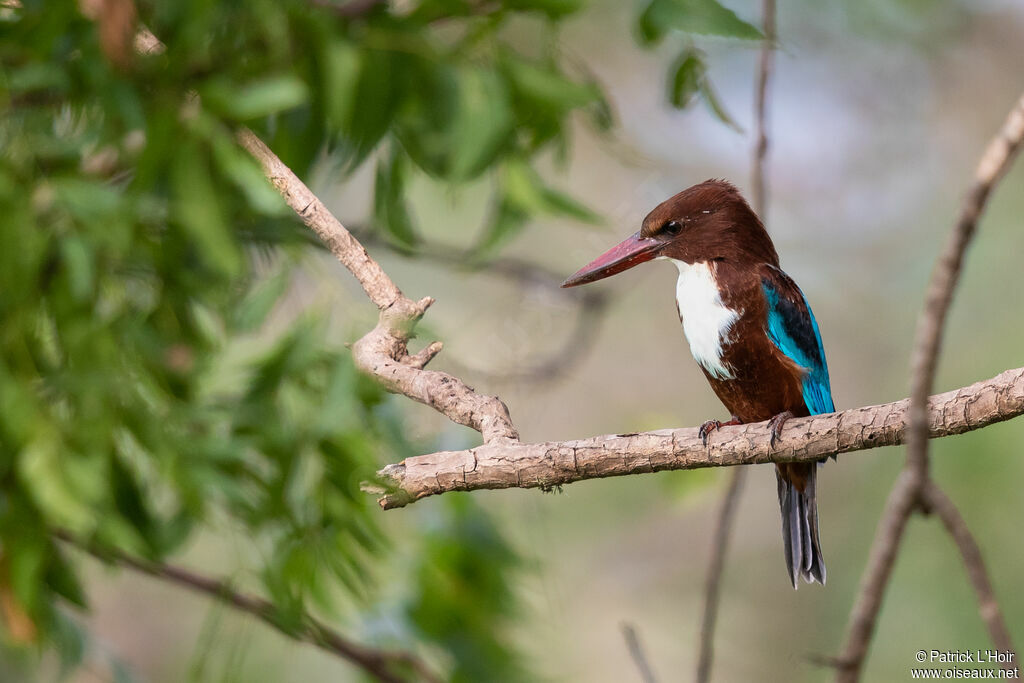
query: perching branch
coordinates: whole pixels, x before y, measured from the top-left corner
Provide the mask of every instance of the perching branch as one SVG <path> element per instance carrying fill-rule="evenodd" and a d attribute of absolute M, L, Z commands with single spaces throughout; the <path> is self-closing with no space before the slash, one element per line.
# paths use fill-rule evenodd
<path fill-rule="evenodd" d="M 588 479 L 672 470 L 791 461 L 813 462 L 830 455 L 905 443 L 908 399 L 897 402 L 851 409 L 840 412 L 787 420 L 775 449 L 769 445 L 769 430 L 764 422 L 722 428 L 712 434 L 705 448 L 695 428 L 600 436 L 571 441 L 539 443 L 493 442 L 463 451 L 441 452 L 409 458 L 380 470 L 379 475 L 393 487 L 378 501 L 384 509 L 400 507 L 425 497 L 452 491 L 511 488 L 550 488 Z M 929 434 L 933 438 L 960 434 L 1024 414 L 1024 368 L 1017 368 L 969 386 L 931 397 L 929 411 Z"/>
<path fill-rule="evenodd" d="M 422 661 L 410 653 L 372 648 L 349 640 L 323 622 L 307 615 L 295 628 L 287 628 L 288 619 L 269 601 L 261 597 L 237 591 L 226 581 L 212 578 L 178 566 L 159 563 L 135 557 L 114 549 L 101 549 L 82 542 L 66 531 L 58 531 L 53 534 L 59 540 L 93 556 L 105 563 L 112 563 L 178 586 L 208 595 L 240 611 L 251 615 L 290 637 L 313 645 L 347 660 L 378 680 L 387 683 L 401 683 L 411 680 L 440 682 L 440 678 L 426 667 Z"/>
<path fill-rule="evenodd" d="M 914 510 L 937 501 L 945 512 L 944 521 L 952 533 L 951 521 L 960 520 L 955 508 L 930 479 L 928 466 L 929 410 L 927 399 L 933 385 L 941 344 L 942 331 L 962 267 L 964 255 L 992 189 L 1005 172 L 1024 138 L 1024 98 L 1023 94 L 1016 102 L 1004 124 L 984 152 L 957 224 L 937 264 L 927 291 L 924 309 L 919 322 L 911 362 L 911 395 L 908 416 L 906 467 L 890 496 L 871 550 L 869 561 L 849 623 L 847 641 L 841 656 L 837 682 L 852 683 L 858 681 L 906 523 Z M 982 603 L 982 613 L 995 641 L 1010 642 L 1001 618 L 993 620 L 991 610 L 996 605 L 980 554 L 965 527 L 961 524 L 956 526 L 962 538 L 957 540 Z M 965 551 L 965 534 L 975 552 Z"/>

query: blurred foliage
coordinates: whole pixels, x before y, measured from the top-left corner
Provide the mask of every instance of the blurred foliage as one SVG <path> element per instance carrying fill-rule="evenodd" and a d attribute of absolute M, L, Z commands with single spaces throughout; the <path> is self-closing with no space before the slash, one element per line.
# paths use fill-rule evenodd
<path fill-rule="evenodd" d="M 454 661 L 449 680 L 460 682 L 495 680 L 536 680 L 536 676 L 528 676 L 525 663 L 509 642 L 507 626 L 520 610 L 509 583 L 509 573 L 519 568 L 521 562 L 491 518 L 468 494 L 445 496 L 444 518 L 424 534 L 423 551 L 414 572 L 414 595 L 407 606 L 407 615 L 415 631 L 426 641 L 440 646 Z"/>
<path fill-rule="evenodd" d="M 24 0 L 0 6 L 0 214 L 0 566 L 0 601 L 11 638 L 58 645 L 70 662 L 82 654 L 67 635 L 61 604 L 88 604 L 73 561 L 51 537 L 54 530 L 153 559 L 166 558 L 215 518 L 243 531 L 265 559 L 258 571 L 265 590 L 292 625 L 311 607 L 331 611 L 338 591 L 358 599 L 369 592 L 372 561 L 386 545 L 369 498 L 357 488 L 381 462 L 407 454 L 398 417 L 376 385 L 356 373 L 346 352 L 329 347 L 318 321 L 305 317 L 285 330 L 269 330 L 265 322 L 291 281 L 290 271 L 312 242 L 250 157 L 233 142 L 237 126 L 250 126 L 301 176 L 325 157 L 345 172 L 375 163 L 374 223 L 397 245 L 414 252 L 420 238 L 405 195 L 415 173 L 458 185 L 485 175 L 493 180 L 492 213 L 477 249 L 490 254 L 536 216 L 557 215 L 593 222 L 590 210 L 548 184 L 534 167 L 541 153 L 565 158 L 574 113 L 601 131 L 613 125 L 610 109 L 596 81 L 567 67 L 556 46 L 559 23 L 582 8 L 576 0 L 424 0 L 405 4 L 259 0 L 155 2 L 112 0 L 47 2 Z M 481 511 L 464 500 L 452 505 L 447 523 L 426 537 L 408 615 L 418 635 L 450 653 L 456 679 L 477 680 L 496 670 L 523 672 L 514 650 L 497 635 L 516 610 L 507 582 L 516 557 Z M 761 34 L 713 0 L 653 1 L 640 18 L 642 37 L 653 43 L 674 30 L 756 39 Z M 701 58 L 693 51 L 677 73 L 672 102 L 682 107 L 698 92 L 711 101 Z M 508 36 L 512 20 L 537 26 L 525 47 Z M 263 350 L 240 363 L 239 347 L 252 339 Z"/>

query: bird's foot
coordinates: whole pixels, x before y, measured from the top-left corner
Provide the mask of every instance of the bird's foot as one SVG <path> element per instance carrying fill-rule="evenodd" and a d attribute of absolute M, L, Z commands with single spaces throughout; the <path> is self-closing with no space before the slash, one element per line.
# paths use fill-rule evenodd
<path fill-rule="evenodd" d="M 770 447 L 774 448 L 780 436 L 784 425 L 788 419 L 795 417 L 794 413 L 790 411 L 786 411 L 772 417 L 768 422 L 768 425 L 771 432 Z"/>
<path fill-rule="evenodd" d="M 722 422 L 718 420 L 710 420 L 703 423 L 699 429 L 699 435 L 702 441 L 702 444 L 706 447 L 710 433 L 716 431 L 724 426 L 733 426 L 743 424 L 735 415 L 728 422 Z"/>

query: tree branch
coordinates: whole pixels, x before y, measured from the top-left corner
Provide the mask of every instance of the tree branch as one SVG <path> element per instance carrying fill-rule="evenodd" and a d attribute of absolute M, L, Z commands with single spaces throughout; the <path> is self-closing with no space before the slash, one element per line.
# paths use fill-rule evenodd
<path fill-rule="evenodd" d="M 917 503 L 918 484 L 911 472 L 905 469 L 900 475 L 889 496 L 872 544 L 867 565 L 848 622 L 849 636 L 841 655 L 835 660 L 838 667 L 837 681 L 858 681 L 860 674 L 888 582 L 894 566 L 898 548 L 910 516 Z"/>
<path fill-rule="evenodd" d="M 55 531 L 54 536 L 59 540 L 93 556 L 105 563 L 112 563 L 181 587 L 205 594 L 257 618 L 273 628 L 292 638 L 311 644 L 347 660 L 378 680 L 387 683 L 402 683 L 409 680 L 440 681 L 439 677 L 427 668 L 423 662 L 411 653 L 373 648 L 351 641 L 324 623 L 310 616 L 305 616 L 301 624 L 294 629 L 286 626 L 289 618 L 282 614 L 270 601 L 257 596 L 237 591 L 226 581 L 209 577 L 178 566 L 159 563 L 131 556 L 118 550 L 93 546 L 80 541 L 67 531 Z M 403 671 L 410 672 L 415 678 L 404 675 Z"/>
<path fill-rule="evenodd" d="M 696 680 L 699 683 L 706 683 L 710 680 L 714 651 L 714 635 L 717 619 L 721 585 L 721 576 L 724 569 L 728 543 L 739 501 L 746 469 L 738 466 L 732 473 L 727 491 L 723 498 L 719 512 L 706 579 L 704 607 L 699 644 L 699 653 Z"/>
<path fill-rule="evenodd" d="M 958 222 L 935 268 L 927 291 L 924 309 L 919 320 L 911 363 L 911 407 L 907 447 L 909 464 L 923 473 L 927 471 L 927 420 L 925 404 L 933 385 L 941 344 L 942 332 L 968 244 L 973 236 L 991 190 L 1008 168 L 1024 136 L 1024 93 L 1015 104 L 1001 129 L 987 147 L 976 170 L 974 182 L 969 191 Z"/>
<path fill-rule="evenodd" d="M 440 343 L 430 344 L 427 352 L 411 356 L 408 352 L 408 342 L 413 335 L 413 328 L 434 300 L 428 296 L 416 302 L 408 299 L 359 243 L 295 174 L 251 131 L 243 129 L 238 132 L 238 141 L 261 165 L 266 175 L 308 227 L 316 233 L 345 267 L 357 278 L 367 295 L 381 310 L 378 325 L 352 346 L 355 363 L 364 372 L 376 378 L 390 392 L 399 393 L 436 409 L 453 421 L 481 432 L 485 442 L 517 440 L 518 435 L 505 404 L 498 398 L 479 394 L 456 377 L 440 372 L 424 370 L 423 366 L 442 349 Z"/>
<path fill-rule="evenodd" d="M 911 361 L 911 394 L 908 415 L 906 467 L 891 494 L 872 547 L 871 554 L 849 622 L 847 641 L 839 660 L 841 664 L 837 677 L 838 683 L 855 683 L 859 678 L 905 526 L 914 510 L 928 503 L 928 493 L 941 504 L 945 498 L 930 480 L 928 455 L 929 417 L 928 395 L 932 388 L 940 350 L 942 333 L 954 290 L 962 268 L 964 255 L 992 189 L 1008 168 L 1024 136 L 1024 95 L 1020 95 L 1000 130 L 984 151 L 959 219 L 937 264 L 928 287 L 924 309 L 919 320 Z M 973 571 L 983 576 L 988 598 L 992 595 L 979 553 Z M 981 588 L 975 583 L 979 596 L 983 595 Z"/>
<path fill-rule="evenodd" d="M 642 683 L 657 683 L 657 679 L 647 658 L 635 628 L 631 623 L 621 623 L 621 629 L 626 645 L 632 659 L 637 668 L 640 679 Z"/>
<path fill-rule="evenodd" d="M 542 384 L 549 383 L 566 374 L 585 359 L 597 340 L 597 330 L 611 298 L 605 290 L 580 288 L 561 288 L 560 284 L 564 277 L 533 262 L 513 257 L 503 257 L 481 262 L 477 258 L 474 250 L 453 248 L 446 245 L 420 244 L 414 252 L 415 257 L 467 271 L 481 271 L 513 281 L 525 287 L 542 286 L 552 294 L 577 303 L 577 312 L 574 327 L 560 347 L 528 366 L 509 370 L 490 370 L 466 365 L 457 360 L 449 359 L 448 364 L 458 372 L 496 384 L 512 382 Z M 378 245 L 400 254 L 409 255 L 407 251 L 396 247 L 372 231 L 364 228 L 349 231 L 366 247 Z"/>
<path fill-rule="evenodd" d="M 956 544 L 961 554 L 971 583 L 977 595 L 980 614 L 997 649 L 1007 653 L 1014 651 L 1011 637 L 1002 615 L 978 545 L 964 520 L 952 500 L 933 482 L 928 482 L 922 493 L 922 498 L 926 507 L 940 518 Z M 1004 668 L 1016 668 L 1018 662 L 1003 662 Z"/>
<path fill-rule="evenodd" d="M 378 475 L 392 486 L 378 502 L 386 509 L 400 507 L 425 497 L 451 491 L 511 488 L 549 488 L 587 479 L 662 471 L 776 462 L 815 461 L 830 455 L 904 443 L 908 400 L 851 409 L 842 412 L 789 419 L 775 448 L 770 447 L 766 422 L 723 428 L 712 434 L 705 448 L 695 428 L 600 436 L 580 440 L 526 444 L 495 442 L 464 451 L 442 452 L 413 457 L 385 467 Z M 929 412 L 930 435 L 934 438 L 959 434 L 1024 414 L 1024 368 L 1017 368 L 970 386 L 933 396 Z"/>
<path fill-rule="evenodd" d="M 775 0 L 764 0 L 763 4 L 764 40 L 761 46 L 758 75 L 755 97 L 755 110 L 756 138 L 752 166 L 752 195 L 753 205 L 762 222 L 766 220 L 767 200 L 767 175 L 765 171 L 765 165 L 769 144 L 767 122 L 767 104 L 768 86 L 772 70 L 776 36 L 776 17 Z"/>

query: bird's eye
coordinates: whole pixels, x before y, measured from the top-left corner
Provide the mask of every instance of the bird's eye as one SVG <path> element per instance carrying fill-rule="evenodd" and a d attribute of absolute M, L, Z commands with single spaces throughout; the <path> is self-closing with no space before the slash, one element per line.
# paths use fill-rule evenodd
<path fill-rule="evenodd" d="M 664 224 L 662 231 L 667 234 L 674 236 L 679 234 L 682 230 L 682 225 L 679 221 L 671 220 Z"/>

